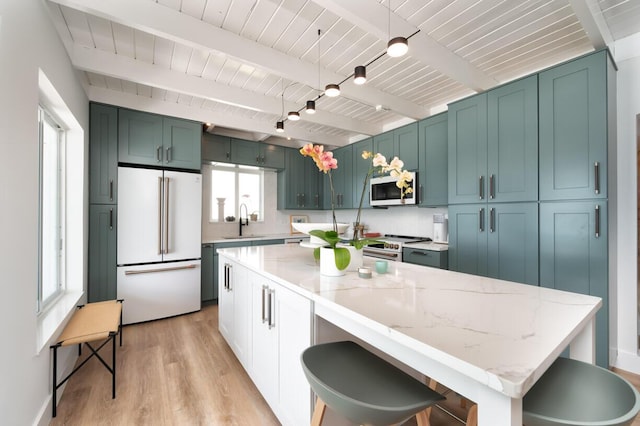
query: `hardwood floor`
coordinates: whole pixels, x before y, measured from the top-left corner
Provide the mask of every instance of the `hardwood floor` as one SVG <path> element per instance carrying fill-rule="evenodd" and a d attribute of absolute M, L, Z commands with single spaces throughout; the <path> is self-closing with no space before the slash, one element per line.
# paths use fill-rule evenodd
<path fill-rule="evenodd" d="M 195 313 L 172 318 L 124 327 L 123 346 L 117 349 L 117 398 L 111 400 L 111 376 L 97 359 L 92 359 L 69 380 L 58 407 L 58 416 L 49 424 L 53 426 L 64 425 L 257 425 L 263 426 L 278 425 L 279 423 L 218 331 L 218 313 L 216 305 L 210 305 Z M 433 409 L 431 419 L 431 426 L 457 426 L 461 423 L 438 409 Z M 465 413 L 456 394 L 451 391 L 442 406 L 464 419 Z M 618 371 L 622 375 L 640 389 L 640 376 Z M 110 360 L 110 344 L 100 352 L 104 359 Z M 415 420 L 409 420 L 405 426 L 415 425 Z M 640 426 L 640 419 L 636 419 L 632 426 Z"/>

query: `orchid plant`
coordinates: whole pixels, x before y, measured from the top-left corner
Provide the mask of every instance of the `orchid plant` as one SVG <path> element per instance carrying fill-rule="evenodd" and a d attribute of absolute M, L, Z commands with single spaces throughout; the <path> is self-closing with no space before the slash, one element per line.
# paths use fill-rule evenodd
<path fill-rule="evenodd" d="M 331 204 L 333 229 L 331 231 L 315 230 L 310 231 L 310 235 L 317 237 L 326 242 L 334 251 L 336 268 L 343 271 L 350 263 L 350 254 L 348 248 L 337 246 L 342 241 L 337 231 L 337 223 L 335 214 L 334 193 L 333 181 L 331 172 L 339 166 L 331 151 L 325 151 L 323 145 L 307 144 L 299 150 L 301 154 L 312 158 L 320 171 L 328 175 L 331 194 L 330 198 Z M 401 198 L 413 191 L 409 184 L 413 176 L 407 171 L 403 170 L 404 164 L 398 157 L 394 157 L 391 163 L 387 163 L 386 158 L 379 153 L 374 154 L 369 151 L 362 151 L 362 158 L 366 160 L 372 158 L 372 164 L 364 178 L 352 239 L 347 242 L 358 250 L 369 244 L 380 242 L 376 239 L 360 238 L 356 230 L 360 223 L 362 207 L 369 179 L 376 172 L 381 174 L 388 173 L 393 177 L 397 178 L 396 185 L 401 191 Z M 317 261 L 320 256 L 320 248 L 314 248 L 314 256 Z"/>

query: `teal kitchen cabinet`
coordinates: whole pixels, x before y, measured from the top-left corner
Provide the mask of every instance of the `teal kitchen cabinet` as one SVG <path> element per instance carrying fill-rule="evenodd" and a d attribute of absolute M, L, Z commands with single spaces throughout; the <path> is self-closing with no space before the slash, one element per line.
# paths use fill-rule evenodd
<path fill-rule="evenodd" d="M 116 204 L 117 196 L 118 137 L 118 115 L 116 107 L 91 103 L 90 111 L 89 176 L 90 185 L 89 190 L 91 204 Z"/>
<path fill-rule="evenodd" d="M 387 162 L 391 162 L 395 155 L 404 162 L 404 170 L 414 171 L 418 169 L 418 123 L 415 122 L 373 137 L 374 153 L 379 153 L 385 156 Z"/>
<path fill-rule="evenodd" d="M 422 207 L 448 206 L 448 136 L 447 113 L 441 113 L 418 122 L 418 153 L 419 157 L 418 178 L 418 203 Z"/>
<path fill-rule="evenodd" d="M 202 161 L 213 162 L 219 162 L 230 163 L 231 159 L 231 144 L 230 137 L 213 134 L 204 132 L 202 135 L 202 146 L 201 151 Z"/>
<path fill-rule="evenodd" d="M 449 138 L 448 159 L 448 200 L 450 204 L 471 203 L 482 201 L 497 202 L 534 201 L 538 199 L 538 117 L 537 76 L 534 75 L 449 105 L 448 115 Z"/>
<path fill-rule="evenodd" d="M 277 209 L 321 209 L 321 203 L 322 199 L 320 189 L 320 177 L 321 173 L 317 168 L 314 162 L 309 158 L 302 156 L 297 149 L 285 149 L 285 165 L 284 169 L 278 172 L 278 192 Z"/>
<path fill-rule="evenodd" d="M 99 204 L 91 204 L 89 208 L 88 287 L 88 302 L 96 302 L 117 299 L 117 265 L 116 261 L 117 233 L 116 221 L 117 217 L 117 205 Z"/>
<path fill-rule="evenodd" d="M 485 203 L 456 205 L 449 206 L 449 266 L 450 270 L 534 285 L 538 285 L 538 205 L 533 203 L 489 204 Z"/>
<path fill-rule="evenodd" d="M 353 192 L 354 188 L 353 181 L 353 147 L 351 145 L 338 148 L 332 151 L 334 156 L 338 161 L 338 168 L 331 171 L 334 189 L 334 204 L 336 209 L 349 209 L 354 208 L 353 203 Z M 324 193 L 324 206 L 327 210 L 331 208 L 331 192 L 328 174 L 324 174 L 323 195 Z"/>
<path fill-rule="evenodd" d="M 448 251 L 425 250 L 427 249 L 416 248 L 405 245 L 403 248 L 402 262 L 443 269 L 448 269 Z"/>
<path fill-rule="evenodd" d="M 558 200 L 600 198 L 607 198 L 607 158 L 608 138 L 614 139 L 609 132 L 615 132 L 616 120 L 608 114 L 615 114 L 615 101 L 609 98 L 615 96 L 615 71 L 606 50 L 603 50 L 539 73 L 540 131 L 540 200 Z"/>
<path fill-rule="evenodd" d="M 394 135 L 393 131 L 388 131 L 378 135 L 373 136 L 373 153 L 379 153 L 383 155 L 389 161 L 392 159 L 395 151 L 394 146 Z"/>
<path fill-rule="evenodd" d="M 373 152 L 373 138 L 368 138 L 352 144 L 353 154 L 353 207 L 356 208 L 360 205 L 361 197 L 365 197 L 362 200 L 362 208 L 370 208 L 370 187 L 369 182 L 365 185 L 364 180 L 372 166 L 372 158 L 367 159 L 363 159 L 362 156 L 363 151 Z M 364 196 L 363 193 L 363 186 L 364 188 Z"/>
<path fill-rule="evenodd" d="M 209 243 L 202 245 L 201 254 L 201 300 L 204 302 L 213 300 L 217 298 L 218 291 L 217 286 L 217 281 L 214 274 L 214 245 Z"/>
<path fill-rule="evenodd" d="M 235 164 L 239 164 L 255 166 L 278 169 L 283 169 L 285 166 L 285 148 L 281 146 L 259 143 L 235 138 L 231 138 L 231 162 Z"/>
<path fill-rule="evenodd" d="M 607 200 L 595 200 L 585 201 L 545 202 L 540 203 L 540 286 L 600 297 L 603 301 L 602 306 L 596 315 L 596 362 L 600 367 L 609 368 L 609 340 L 608 255 Z"/>
<path fill-rule="evenodd" d="M 448 105 L 448 200 L 449 204 L 476 203 L 486 200 L 485 185 L 487 166 L 487 96 L 485 92 Z"/>
<path fill-rule="evenodd" d="M 201 125 L 196 122 L 125 109 L 120 109 L 118 119 L 118 156 L 119 162 L 133 164 L 159 166 L 175 168 L 200 170 L 201 156 Z"/>

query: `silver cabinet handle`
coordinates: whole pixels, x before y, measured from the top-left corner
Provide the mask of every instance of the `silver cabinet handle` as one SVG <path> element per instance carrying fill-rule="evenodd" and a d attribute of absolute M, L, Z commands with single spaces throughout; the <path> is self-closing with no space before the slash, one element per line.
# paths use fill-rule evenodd
<path fill-rule="evenodd" d="M 226 272 L 225 281 L 227 291 L 231 291 L 234 289 L 232 288 L 231 275 L 232 266 L 231 264 L 227 264 L 225 265 L 226 269 L 225 274 Z"/>
<path fill-rule="evenodd" d="M 125 275 L 133 275 L 151 273 L 156 273 L 163 272 L 180 270 L 189 269 L 195 269 L 197 265 L 193 264 L 189 264 L 189 265 L 173 267 L 161 268 L 142 270 L 129 270 L 125 271 Z"/>
<path fill-rule="evenodd" d="M 158 176 L 158 253 L 159 255 L 163 254 L 162 239 L 162 231 L 163 227 L 162 220 L 162 212 L 163 190 L 163 181 L 161 176 Z"/>
<path fill-rule="evenodd" d="M 494 188 L 495 175 L 493 174 L 491 174 L 489 178 L 489 197 L 490 199 L 494 199 L 495 197 L 495 186 Z"/>
<path fill-rule="evenodd" d="M 168 163 L 172 161 L 171 160 L 172 147 L 167 147 L 165 151 L 166 151 L 166 160 L 164 160 Z"/>
<path fill-rule="evenodd" d="M 315 207 L 319 207 L 319 195 L 317 194 L 314 195 L 315 203 Z"/>
<path fill-rule="evenodd" d="M 479 198 L 480 200 L 484 199 L 484 176 L 480 176 L 479 179 Z"/>
<path fill-rule="evenodd" d="M 429 255 L 426 251 L 412 250 L 411 253 L 413 255 L 427 256 Z"/>
<path fill-rule="evenodd" d="M 262 323 L 265 323 L 267 320 L 266 310 L 265 307 L 266 299 L 265 294 L 266 294 L 268 290 L 268 286 L 264 285 L 262 287 L 261 293 L 262 302 L 261 311 L 261 315 Z"/>
<path fill-rule="evenodd" d="M 484 232 L 484 208 L 481 208 L 479 211 L 479 230 L 480 232 Z"/>
<path fill-rule="evenodd" d="M 162 160 L 162 146 L 157 146 L 156 151 L 157 162 L 161 162 Z"/>
<path fill-rule="evenodd" d="M 595 207 L 595 237 L 598 238 L 599 238 L 600 234 L 600 207 L 601 206 L 597 205 Z"/>
<path fill-rule="evenodd" d="M 112 230 L 113 228 L 113 208 L 111 208 L 109 214 L 109 229 Z"/>
<path fill-rule="evenodd" d="M 169 254 L 169 223 L 170 191 L 170 178 L 165 178 L 165 206 L 164 219 L 165 223 L 164 236 L 164 254 Z"/>
<path fill-rule="evenodd" d="M 424 189 L 423 191 L 423 187 L 422 183 L 419 187 L 419 200 L 415 200 L 418 202 L 422 202 L 423 199 L 424 201 L 423 195 Z"/>
<path fill-rule="evenodd" d="M 268 300 L 268 328 L 271 329 L 275 327 L 275 289 L 269 289 L 268 294 L 269 295 Z"/>
<path fill-rule="evenodd" d="M 109 182 L 109 200 L 112 201 L 113 201 L 113 180 L 112 178 Z"/>
<path fill-rule="evenodd" d="M 305 207 L 306 203 L 306 198 L 304 193 L 302 193 L 301 196 L 301 206 L 304 207 Z"/>
<path fill-rule="evenodd" d="M 490 232 L 493 233 L 495 229 L 495 208 L 491 208 L 490 211 L 490 225 L 489 223 Z"/>
<path fill-rule="evenodd" d="M 594 168 L 595 188 L 595 194 L 600 194 L 600 166 L 599 162 L 595 162 L 594 164 Z"/>

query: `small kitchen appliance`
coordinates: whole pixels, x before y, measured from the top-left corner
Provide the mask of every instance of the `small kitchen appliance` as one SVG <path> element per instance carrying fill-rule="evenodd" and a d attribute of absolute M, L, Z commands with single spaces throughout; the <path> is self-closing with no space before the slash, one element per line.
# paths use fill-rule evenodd
<path fill-rule="evenodd" d="M 448 243 L 448 220 L 445 214 L 433 214 L 433 241 L 440 243 Z"/>

